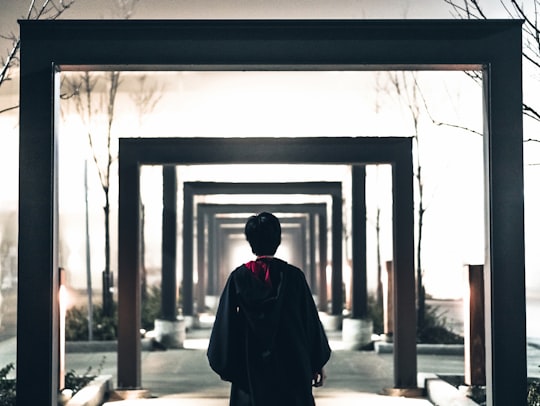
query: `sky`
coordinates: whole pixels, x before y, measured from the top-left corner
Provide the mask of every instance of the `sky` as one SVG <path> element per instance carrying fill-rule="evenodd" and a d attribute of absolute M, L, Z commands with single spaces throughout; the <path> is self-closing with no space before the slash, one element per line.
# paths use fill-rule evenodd
<path fill-rule="evenodd" d="M 387 0 L 383 1 L 367 0 L 139 0 L 132 18 L 166 19 L 197 18 L 248 18 L 345 18 L 360 19 L 367 18 L 371 19 L 386 18 L 451 18 L 450 12 L 443 0 Z M 110 6 L 113 2 L 109 0 L 76 0 L 73 6 L 68 10 L 63 18 L 77 19 L 82 18 L 115 18 L 115 13 Z M 19 0 L 2 0 L 2 25 L 7 21 L 11 21 L 18 18 L 26 13 L 29 1 Z M 44 0 L 37 0 L 37 5 Z"/>

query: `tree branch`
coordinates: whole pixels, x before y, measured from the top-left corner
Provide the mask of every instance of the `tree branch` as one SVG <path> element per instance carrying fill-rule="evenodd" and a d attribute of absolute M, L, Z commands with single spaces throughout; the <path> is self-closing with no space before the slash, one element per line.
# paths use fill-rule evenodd
<path fill-rule="evenodd" d="M 19 105 L 14 105 L 16 106 L 13 106 L 0 110 L 0 114 L 13 110 L 18 109 L 19 107 Z"/>
<path fill-rule="evenodd" d="M 522 105 L 524 115 L 525 115 L 537 121 L 540 121 L 540 113 L 530 106 L 524 103 Z"/>
<path fill-rule="evenodd" d="M 70 7 L 76 0 L 58 0 L 58 2 L 54 0 L 44 0 L 40 8 L 36 8 L 36 0 L 31 0 L 25 19 L 29 20 L 50 19 L 55 20 Z M 12 48 L 8 53 L 6 59 L 2 59 L 2 68 L 0 71 L 0 87 L 3 82 L 9 80 L 9 75 L 10 69 L 16 65 L 17 57 L 20 47 L 20 36 L 13 34 L 3 38 L 11 39 L 13 42 Z"/>
<path fill-rule="evenodd" d="M 8 75 L 10 69 L 15 63 L 17 59 L 17 54 L 19 50 L 20 46 L 20 38 L 12 38 L 14 42 L 12 47 L 8 54 L 7 59 L 3 60 L 3 64 L 2 68 L 0 72 L 0 87 L 4 81 L 9 79 Z"/>

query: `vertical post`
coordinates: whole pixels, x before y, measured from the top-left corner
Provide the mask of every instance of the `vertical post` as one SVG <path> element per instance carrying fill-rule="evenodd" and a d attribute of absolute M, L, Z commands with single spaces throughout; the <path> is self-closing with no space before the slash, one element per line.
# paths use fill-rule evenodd
<path fill-rule="evenodd" d="M 163 201 L 162 224 L 162 263 L 161 296 L 161 316 L 164 320 L 171 321 L 176 321 L 177 315 L 176 293 L 177 289 L 176 276 L 176 257 L 177 235 L 177 188 L 176 167 L 173 165 L 164 165 L 162 169 L 163 173 Z"/>
<path fill-rule="evenodd" d="M 384 333 L 387 340 L 392 339 L 394 330 L 394 305 L 393 301 L 394 297 L 394 276 L 393 265 L 392 261 L 386 261 L 387 280 L 387 284 L 385 292 L 384 309 Z"/>
<path fill-rule="evenodd" d="M 399 145 L 393 165 L 393 235 L 394 257 L 394 363 L 394 383 L 396 388 L 405 389 L 417 388 L 416 324 L 414 258 L 414 244 L 413 184 L 412 145 L 410 137 Z"/>
<path fill-rule="evenodd" d="M 486 238 L 485 280 L 486 322 L 486 386 L 491 389 L 487 391 L 487 406 L 505 406 L 511 404 L 519 405 L 526 404 L 527 374 L 524 236 L 523 165 L 522 59 L 522 37 L 521 24 L 517 24 L 490 40 L 501 50 L 496 61 L 483 67 L 484 127 L 484 159 Z"/>
<path fill-rule="evenodd" d="M 301 262 L 302 268 L 307 275 L 308 281 L 310 280 L 311 276 L 310 270 L 308 267 L 309 260 L 308 256 L 307 235 L 306 219 L 304 217 L 300 224 L 300 232 L 298 238 L 299 243 L 300 241 L 300 248 Z"/>
<path fill-rule="evenodd" d="M 483 265 L 468 265 L 466 268 L 467 278 L 465 312 L 465 355 L 465 384 L 472 386 L 483 386 L 486 384 L 485 363 L 485 339 L 484 294 L 484 286 Z"/>
<path fill-rule="evenodd" d="M 328 284 L 326 275 L 327 257 L 327 227 L 326 214 L 319 214 L 318 218 L 319 228 L 318 232 L 319 240 L 319 293 L 319 310 L 322 312 L 328 312 Z"/>
<path fill-rule="evenodd" d="M 65 270 L 61 267 L 59 270 L 59 295 L 58 293 L 59 301 L 59 374 L 58 378 L 59 382 L 59 390 L 63 390 L 65 387 L 65 322 L 67 307 L 67 293 L 65 283 Z"/>
<path fill-rule="evenodd" d="M 218 288 L 218 277 L 219 271 L 218 266 L 219 262 L 217 259 L 219 248 L 216 235 L 217 234 L 216 229 L 215 213 L 208 216 L 208 289 L 208 293 L 213 296 L 219 295 Z"/>
<path fill-rule="evenodd" d="M 200 313 L 205 311 L 206 281 L 206 277 L 207 273 L 206 269 L 207 263 L 205 262 L 206 244 L 206 214 L 203 213 L 198 206 L 196 215 L 197 225 L 197 270 L 198 274 L 197 289 L 197 312 Z"/>
<path fill-rule="evenodd" d="M 137 159 L 123 152 L 122 142 L 120 142 L 120 155 L 123 159 L 119 160 L 119 208 L 118 231 L 118 282 L 119 286 L 118 299 L 118 389 L 139 388 L 141 384 L 140 333 L 141 311 L 141 295 L 139 258 L 140 216 L 140 186 L 139 182 L 140 170 Z"/>
<path fill-rule="evenodd" d="M 193 305 L 193 204 L 194 200 L 193 191 L 190 187 L 184 184 L 184 189 L 183 222 L 182 226 L 183 232 L 183 248 L 182 291 L 183 295 L 182 299 L 183 303 L 183 316 L 194 316 Z"/>
<path fill-rule="evenodd" d="M 353 319 L 363 319 L 367 317 L 368 313 L 367 285 L 366 252 L 366 212 L 365 189 L 365 180 L 366 172 L 365 165 L 353 165 L 352 168 L 352 313 L 351 315 Z"/>
<path fill-rule="evenodd" d="M 342 316 L 343 303 L 342 252 L 342 195 L 333 194 L 332 197 L 332 278 L 331 282 L 332 288 L 332 308 L 331 313 L 335 316 Z"/>
<path fill-rule="evenodd" d="M 318 296 L 319 292 L 319 288 L 317 283 L 316 258 L 316 244 L 315 219 L 315 215 L 311 212 L 308 217 L 309 221 L 309 252 L 310 274 L 310 286 L 313 294 Z"/>
<path fill-rule="evenodd" d="M 17 403 L 21 405 L 38 404 L 56 406 L 58 401 L 59 334 L 58 297 L 58 172 L 57 130 L 58 108 L 54 101 L 59 93 L 59 81 L 49 59 L 43 57 L 41 49 L 21 25 L 21 40 L 24 45 L 21 49 L 20 70 L 21 79 L 20 94 L 19 185 L 18 250 L 17 337 L 16 385 L 17 389 Z"/>

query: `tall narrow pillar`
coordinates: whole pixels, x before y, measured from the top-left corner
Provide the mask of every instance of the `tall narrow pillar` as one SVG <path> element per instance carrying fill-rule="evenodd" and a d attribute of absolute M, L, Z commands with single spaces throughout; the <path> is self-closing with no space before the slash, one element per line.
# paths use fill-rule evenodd
<path fill-rule="evenodd" d="M 139 205 L 140 187 L 139 181 L 140 169 L 138 163 L 127 159 L 119 161 L 119 211 L 118 227 L 119 231 L 118 242 L 118 281 L 119 285 L 118 298 L 118 389 L 139 388 L 141 384 L 141 362 L 140 353 L 141 347 L 140 332 L 141 310 L 141 291 L 139 271 L 140 270 L 138 253 L 140 232 L 140 209 Z M 120 157 L 123 151 L 120 146 Z"/>
<path fill-rule="evenodd" d="M 18 263 L 17 332 L 17 404 L 33 404 L 56 405 L 58 389 L 59 345 L 59 318 L 56 310 L 58 299 L 58 159 L 56 126 L 59 107 L 51 105 L 59 89 L 59 78 L 53 72 L 53 68 L 32 57 L 34 53 L 39 55 L 39 48 L 27 41 L 21 51 L 20 124 L 19 171 Z M 54 86 L 50 85 L 54 76 Z"/>
<path fill-rule="evenodd" d="M 193 191 L 188 186 L 184 184 L 184 188 L 183 221 L 182 226 L 183 234 L 183 255 L 182 278 L 182 297 L 183 315 L 190 317 L 194 316 L 193 301 L 193 210 L 194 212 L 193 204 L 194 200 Z"/>
<path fill-rule="evenodd" d="M 197 210 L 197 276 L 198 274 L 197 283 L 197 312 L 200 313 L 205 311 L 206 284 L 207 264 L 205 261 L 206 233 L 206 223 L 205 219 L 206 215 Z"/>
<path fill-rule="evenodd" d="M 353 350 L 360 349 L 370 345 L 372 341 L 373 325 L 373 321 L 368 319 L 368 315 L 366 253 L 366 214 L 365 191 L 365 176 L 366 174 L 365 165 L 352 165 L 352 287 L 351 291 L 352 301 L 351 318 L 343 318 L 342 332 L 344 347 Z"/>
<path fill-rule="evenodd" d="M 485 355 L 485 317 L 484 302 L 485 298 L 484 291 L 484 269 L 483 265 L 468 265 L 466 269 L 467 275 L 467 283 L 466 290 L 469 294 L 466 296 L 465 321 L 465 383 L 470 386 L 482 386 L 486 384 Z"/>
<path fill-rule="evenodd" d="M 161 315 L 164 320 L 175 321 L 177 316 L 176 292 L 177 290 L 176 275 L 177 239 L 177 190 L 176 167 L 171 165 L 163 165 L 163 201 L 162 224 L 162 267 L 161 290 Z"/>
<path fill-rule="evenodd" d="M 393 269 L 394 293 L 394 380 L 395 388 L 412 390 L 414 392 L 417 388 L 416 320 L 415 301 L 414 246 L 413 175 L 412 152 L 412 144 L 410 138 L 408 143 L 403 145 L 396 157 L 392 167 L 393 183 L 393 235 L 394 257 Z"/>
<path fill-rule="evenodd" d="M 357 319 L 367 318 L 368 312 L 366 254 L 366 219 L 365 182 L 366 170 L 364 165 L 353 165 L 352 168 L 352 318 Z"/>
<path fill-rule="evenodd" d="M 332 308 L 331 312 L 333 316 L 340 316 L 341 318 L 343 307 L 343 297 L 342 246 L 342 195 L 333 195 L 332 198 L 332 278 L 331 282 L 332 288 Z"/>
<path fill-rule="evenodd" d="M 310 278 L 310 285 L 313 295 L 319 295 L 319 289 L 317 281 L 316 260 L 316 241 L 317 243 L 315 228 L 315 215 L 310 213 L 308 217 L 309 225 L 309 229 L 308 233 L 309 235 L 308 239 L 309 249 L 309 256 Z"/>
<path fill-rule="evenodd" d="M 328 284 L 326 274 L 326 268 L 328 260 L 327 257 L 327 224 L 326 215 L 319 215 L 318 220 L 319 228 L 318 226 L 319 246 L 319 310 L 322 312 L 328 312 Z"/>
<path fill-rule="evenodd" d="M 208 261 L 207 284 L 207 292 L 209 295 L 216 296 L 219 294 L 218 289 L 218 279 L 219 271 L 218 264 L 219 262 L 217 258 L 219 247 L 216 241 L 216 228 L 215 215 L 209 215 L 208 218 Z"/>

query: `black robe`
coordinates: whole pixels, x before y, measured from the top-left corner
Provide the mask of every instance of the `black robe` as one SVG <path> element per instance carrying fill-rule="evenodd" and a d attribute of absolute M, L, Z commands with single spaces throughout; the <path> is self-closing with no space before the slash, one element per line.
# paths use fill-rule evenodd
<path fill-rule="evenodd" d="M 308 285 L 301 270 L 281 260 L 274 258 L 268 260 L 272 287 L 267 286 L 243 264 L 231 273 L 222 294 L 211 336 L 207 355 L 212 369 L 223 379 L 232 382 L 230 406 L 266 406 L 272 405 L 313 406 L 312 380 L 315 373 L 319 372 L 329 359 L 331 351 Z"/>

